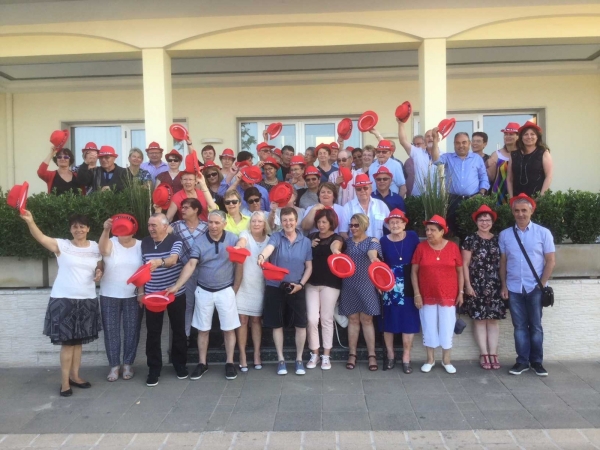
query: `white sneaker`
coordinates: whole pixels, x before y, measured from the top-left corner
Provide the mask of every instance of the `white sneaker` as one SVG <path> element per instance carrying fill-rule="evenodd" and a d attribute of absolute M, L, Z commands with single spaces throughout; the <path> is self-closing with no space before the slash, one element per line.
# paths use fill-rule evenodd
<path fill-rule="evenodd" d="M 442 365 L 448 374 L 455 374 L 456 372 L 456 368 L 451 364 L 445 365 L 442 361 Z"/>
<path fill-rule="evenodd" d="M 327 370 L 331 369 L 330 356 L 326 355 L 321 355 L 321 369 L 323 370 Z"/>
<path fill-rule="evenodd" d="M 435 365 L 435 360 L 432 364 L 426 363 L 421 367 L 421 371 L 425 373 L 429 373 Z"/>
<path fill-rule="evenodd" d="M 319 359 L 319 355 L 314 353 L 310 352 L 310 358 L 306 365 L 307 370 L 308 369 L 312 369 L 316 368 Z"/>

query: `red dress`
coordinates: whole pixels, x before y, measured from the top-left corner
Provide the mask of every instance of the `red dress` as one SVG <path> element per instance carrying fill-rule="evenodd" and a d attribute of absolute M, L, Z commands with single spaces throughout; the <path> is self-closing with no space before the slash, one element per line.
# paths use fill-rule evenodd
<path fill-rule="evenodd" d="M 201 221 L 207 222 L 208 218 L 208 208 L 206 200 L 204 195 L 200 189 L 195 188 L 197 198 L 202 206 L 202 212 L 199 216 Z M 181 217 L 181 204 L 185 198 L 194 198 L 188 196 L 185 191 L 186 190 L 181 190 L 173 195 L 172 201 L 176 204 L 178 211 L 179 217 Z"/>
<path fill-rule="evenodd" d="M 423 300 L 423 304 L 428 305 L 454 306 L 458 295 L 458 276 L 456 268 L 462 266 L 463 262 L 459 248 L 454 242 L 448 241 L 446 245 L 441 251 L 432 249 L 427 241 L 423 241 L 418 246 L 413 256 L 412 263 L 419 265 L 418 278 L 419 289 Z"/>

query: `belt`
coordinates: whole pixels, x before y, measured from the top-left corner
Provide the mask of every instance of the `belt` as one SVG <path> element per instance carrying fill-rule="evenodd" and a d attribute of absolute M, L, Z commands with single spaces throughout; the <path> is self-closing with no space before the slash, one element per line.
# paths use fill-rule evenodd
<path fill-rule="evenodd" d="M 209 288 L 197 283 L 197 286 L 206 291 L 211 293 L 218 292 L 233 286 L 233 284 L 230 284 L 224 287 L 218 288 Z"/>
<path fill-rule="evenodd" d="M 450 194 L 450 197 L 454 199 L 460 199 L 464 200 L 475 196 L 477 193 L 470 195 L 464 195 Z"/>

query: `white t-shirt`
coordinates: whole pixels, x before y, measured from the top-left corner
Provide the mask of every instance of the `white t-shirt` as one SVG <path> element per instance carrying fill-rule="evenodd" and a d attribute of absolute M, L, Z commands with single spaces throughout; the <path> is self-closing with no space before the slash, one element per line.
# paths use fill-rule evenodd
<path fill-rule="evenodd" d="M 413 160 L 414 164 L 414 183 L 411 195 L 418 197 L 421 193 L 419 188 L 425 184 L 425 177 L 427 173 L 430 176 L 435 176 L 436 171 L 429 154 L 426 150 L 419 147 L 411 146 L 411 151 L 410 156 Z"/>
<path fill-rule="evenodd" d="M 344 210 L 345 210 L 344 214 L 347 219 L 345 222 L 340 224 L 339 231 L 349 233 L 349 223 L 353 215 L 359 213 L 365 214 L 369 219 L 369 226 L 366 232 L 367 236 L 379 239 L 383 236 L 384 221 L 388 216 L 390 212 L 389 209 L 385 203 L 379 199 L 371 198 L 369 204 L 367 211 L 363 210 L 357 198 L 356 198 L 345 205 Z"/>
<path fill-rule="evenodd" d="M 89 241 L 89 246 L 84 248 L 77 247 L 72 244 L 70 240 L 60 239 L 56 239 L 60 253 L 57 257 L 58 273 L 50 294 L 54 298 L 85 299 L 91 299 L 97 297 L 94 279 L 97 264 L 102 258 L 97 243 L 93 241 Z"/>
<path fill-rule="evenodd" d="M 126 283 L 129 278 L 143 263 L 141 249 L 141 240 L 136 240 L 135 246 L 128 248 L 123 247 L 119 242 L 117 237 L 113 237 L 109 240 L 112 242 L 112 250 L 109 256 L 104 257 L 104 274 L 100 283 L 100 295 L 116 298 L 130 298 L 135 296 L 135 285 Z"/>

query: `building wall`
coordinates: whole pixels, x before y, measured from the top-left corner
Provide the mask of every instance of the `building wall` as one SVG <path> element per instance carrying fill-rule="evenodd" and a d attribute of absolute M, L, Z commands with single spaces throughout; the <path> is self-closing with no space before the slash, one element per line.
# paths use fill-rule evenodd
<path fill-rule="evenodd" d="M 0 162 L 0 186 L 4 189 L 8 189 L 8 175 L 7 156 L 7 152 L 6 121 L 6 94 L 0 92 Z"/>
<path fill-rule="evenodd" d="M 369 83 L 345 83 L 173 89 L 173 116 L 187 118 L 191 134 L 198 149 L 202 138 L 211 137 L 222 138 L 223 144 L 218 150 L 226 147 L 237 148 L 237 117 L 271 117 L 359 114 L 370 108 L 379 113 L 380 120 L 377 129 L 383 133 L 395 133 L 397 129 L 393 112 L 398 104 L 405 100 L 410 100 L 415 110 L 419 109 L 418 81 L 378 81 Z M 519 77 L 448 79 L 448 110 L 455 111 L 508 109 L 513 108 L 545 108 L 548 133 L 545 138 L 551 149 L 555 165 L 553 190 L 573 188 L 599 191 L 600 179 L 595 173 L 595 165 L 586 163 L 597 159 L 597 151 L 590 143 L 589 134 L 600 122 L 600 77 L 596 75 L 576 75 L 572 76 Z M 75 121 L 144 120 L 142 89 L 83 92 L 38 93 L 15 93 L 14 98 L 16 181 L 29 180 L 32 192 L 44 191 L 46 185 L 36 177 L 35 170 L 49 150 L 48 136 L 64 122 Z M 367 133 L 364 143 L 375 143 L 374 137 Z M 405 153 L 401 151 L 396 155 L 403 160 Z M 4 108 L 0 108 L 0 124 L 2 120 Z M 0 138 L 0 153 L 5 141 Z M 0 182 L 5 189 L 5 178 L 0 178 Z M 448 151 L 453 149 L 448 142 Z"/>

